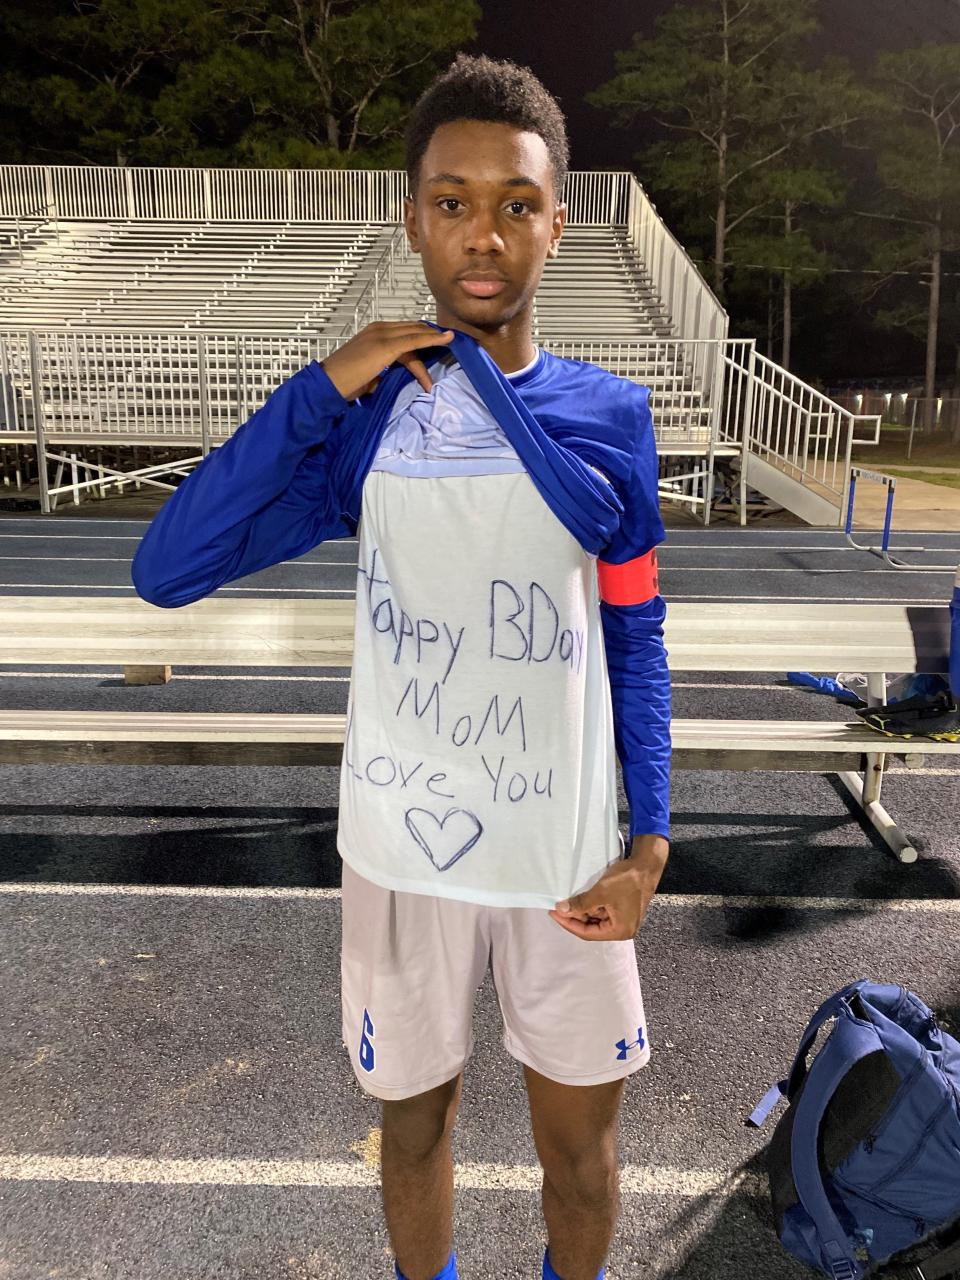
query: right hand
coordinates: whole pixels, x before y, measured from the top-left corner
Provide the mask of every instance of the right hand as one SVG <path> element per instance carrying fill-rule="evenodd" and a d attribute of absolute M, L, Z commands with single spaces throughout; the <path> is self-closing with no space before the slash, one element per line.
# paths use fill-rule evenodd
<path fill-rule="evenodd" d="M 394 362 L 405 364 L 426 391 L 431 391 L 432 381 L 423 362 L 412 353 L 421 348 L 451 343 L 454 335 L 452 330 L 440 331 L 419 321 L 375 321 L 365 327 L 321 362 L 332 383 L 345 399 L 353 400 L 376 389 L 381 375 Z"/>

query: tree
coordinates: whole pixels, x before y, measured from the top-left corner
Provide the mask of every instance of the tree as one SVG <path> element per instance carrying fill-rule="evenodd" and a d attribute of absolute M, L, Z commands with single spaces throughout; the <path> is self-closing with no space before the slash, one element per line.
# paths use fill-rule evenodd
<path fill-rule="evenodd" d="M 876 295 L 905 272 L 921 270 L 928 279 L 928 292 L 922 302 L 909 295 L 878 313 L 877 319 L 883 324 L 902 327 L 926 339 L 924 429 L 932 430 L 934 422 L 944 254 L 960 248 L 960 45 L 928 45 L 880 57 L 875 67 L 879 102 L 867 137 L 878 147 L 876 159 L 877 208 L 862 215 L 887 222 L 888 231 L 872 253 L 873 267 L 885 273 L 872 292 Z"/>
<path fill-rule="evenodd" d="M 819 71 L 807 71 L 799 64 L 805 41 L 817 29 L 816 0 L 690 0 L 675 5 L 656 24 L 656 37 L 649 42 L 635 34 L 632 49 L 615 54 L 618 74 L 586 98 L 593 105 L 611 110 L 616 126 L 629 127 L 646 111 L 678 141 L 658 144 L 647 152 L 660 187 L 676 193 L 682 205 L 695 209 L 710 192 L 713 212 L 713 281 L 716 292 L 723 296 L 730 236 L 756 215 L 768 212 L 766 202 L 750 194 L 757 175 L 765 168 L 788 159 L 793 150 L 818 135 L 843 128 L 857 118 L 860 103 L 848 69 L 838 61 Z"/>
<path fill-rule="evenodd" d="M 29 78 L 16 72 L 6 78 L 2 97 L 6 103 L 27 103 L 38 134 L 31 149 L 48 159 L 50 153 L 72 162 L 125 164 L 138 152 L 140 139 L 151 130 L 151 102 L 179 63 L 226 38 L 222 13 L 206 0 L 78 0 L 28 5 L 22 1 L 3 10 L 3 36 L 45 63 L 46 74 Z"/>
<path fill-rule="evenodd" d="M 40 8 L 19 0 L 0 17 L 0 31 L 35 58 L 46 60 L 46 74 L 32 82 L 9 81 L 3 97 L 30 102 L 36 129 L 32 153 L 17 159 L 60 158 L 88 163 L 332 167 L 393 167 L 401 163 L 403 126 L 415 98 L 439 68 L 437 61 L 474 37 L 481 10 L 474 0 L 240 0 L 236 5 L 207 0 L 39 0 Z"/>
<path fill-rule="evenodd" d="M 208 135 L 216 136 L 220 106 L 227 101 L 242 123 L 229 143 L 239 163 L 263 167 L 401 167 L 404 125 L 414 100 L 437 71 L 440 57 L 474 38 L 481 11 L 475 0 L 274 0 L 248 0 L 243 7 L 232 10 L 236 27 L 233 49 L 219 49 L 200 63 L 183 67 L 174 86 L 166 91 L 157 113 L 169 138 L 184 141 L 197 114 L 207 122 Z"/>
<path fill-rule="evenodd" d="M 835 255 L 823 246 L 824 237 L 816 236 L 818 212 L 835 208 L 844 199 L 845 187 L 838 173 L 810 156 L 806 165 L 768 167 L 755 182 L 751 195 L 752 201 L 776 211 L 770 213 L 764 223 L 755 220 L 736 240 L 730 256 L 730 268 L 760 269 L 776 280 L 780 295 L 782 314 L 780 363 L 787 369 L 791 366 L 795 293 L 818 283 L 837 260 Z"/>

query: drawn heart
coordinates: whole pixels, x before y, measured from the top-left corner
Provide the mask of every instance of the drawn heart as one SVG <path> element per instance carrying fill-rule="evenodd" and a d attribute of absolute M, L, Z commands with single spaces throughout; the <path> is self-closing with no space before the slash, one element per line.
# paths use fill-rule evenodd
<path fill-rule="evenodd" d="M 448 810 L 441 821 L 433 812 L 420 808 L 409 809 L 404 817 L 407 828 L 433 864 L 440 871 L 447 870 L 474 846 L 482 833 L 483 827 L 476 815 L 455 807 Z"/>

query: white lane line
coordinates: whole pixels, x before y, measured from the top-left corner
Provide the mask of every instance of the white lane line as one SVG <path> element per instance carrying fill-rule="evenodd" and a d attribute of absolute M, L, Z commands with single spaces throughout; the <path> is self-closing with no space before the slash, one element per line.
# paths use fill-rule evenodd
<path fill-rule="evenodd" d="M 209 898 L 294 901 L 335 901 L 342 897 L 340 888 L 311 888 L 268 886 L 209 886 L 141 885 L 0 882 L 0 895 L 108 897 L 138 897 Z M 960 899 L 905 899 L 714 895 L 657 894 L 653 902 L 665 906 L 686 908 L 731 909 L 764 909 L 771 908 L 857 912 L 868 914 L 903 913 L 960 914 Z"/>
<path fill-rule="evenodd" d="M 139 521 L 131 517 L 126 518 L 120 517 L 91 517 L 87 518 L 79 517 L 48 517 L 51 524 L 61 526 L 68 520 L 70 524 L 89 523 L 103 524 L 110 523 L 122 523 L 126 524 L 137 523 Z M 3 523 L 27 523 L 34 527 L 48 527 L 42 523 L 44 517 L 32 517 L 0 516 Z"/>
<path fill-rule="evenodd" d="M 714 682 L 708 683 L 671 681 L 671 689 L 705 689 L 718 690 L 722 689 L 741 690 L 761 690 L 769 692 L 784 692 L 792 695 L 802 692 L 800 687 L 788 684 L 762 683 L 732 683 Z"/>
<path fill-rule="evenodd" d="M 82 541 L 105 540 L 114 541 L 123 540 L 142 541 L 142 535 L 57 534 L 36 534 L 4 533 L 0 532 L 0 540 L 7 539 L 68 540 L 84 540 Z"/>
<path fill-rule="evenodd" d="M 856 574 L 860 576 L 875 574 L 889 575 L 890 570 L 886 568 L 814 568 L 785 566 L 765 567 L 757 567 L 746 565 L 702 566 L 704 565 L 680 566 L 671 564 L 665 557 L 660 568 L 669 573 L 686 572 L 695 572 L 710 573 L 717 572 L 758 573 L 799 573 L 811 576 L 833 574 Z M 926 568 L 920 567 L 897 571 L 909 575 L 917 573 L 940 573 L 953 574 L 956 569 Z M 46 557 L 36 557 L 41 560 Z"/>
<path fill-rule="evenodd" d="M 46 583 L 41 584 L 27 583 L 0 583 L 0 588 L 23 590 L 34 590 L 47 592 L 51 589 L 61 589 L 73 591 L 126 591 L 132 596 L 136 595 L 134 588 L 128 584 Z M 242 587 L 236 588 L 223 586 L 217 589 L 218 594 L 229 592 L 257 593 L 250 598 L 268 595 L 304 593 L 318 597 L 324 592 L 342 596 L 356 597 L 356 592 L 352 589 L 320 588 L 302 587 L 298 588 Z"/>
<path fill-rule="evenodd" d="M 63 539 L 74 540 L 81 538 L 86 541 L 93 540 L 124 540 L 141 541 L 151 521 L 143 521 L 145 531 L 132 535 L 83 533 L 73 534 L 65 531 L 65 524 L 61 521 L 56 522 L 57 532 L 50 531 L 38 533 L 18 533 L 0 532 L 0 538 L 25 538 L 47 540 Z M 136 524 L 141 522 L 130 520 L 92 519 L 72 520 L 68 524 L 93 523 L 100 525 L 111 523 Z M 25 521 L 8 518 L 0 511 L 0 531 L 12 523 L 27 523 L 34 529 L 40 527 L 46 530 L 47 526 L 40 526 L 36 520 Z M 338 538 L 325 540 L 338 545 L 356 545 L 360 541 L 356 538 Z"/>
<path fill-rule="evenodd" d="M 900 597 L 896 596 L 866 597 L 844 595 L 830 596 L 745 595 L 739 594 L 709 594 L 698 592 L 680 592 L 669 590 L 663 593 L 668 607 L 671 600 L 688 600 L 696 602 L 711 600 L 721 600 L 733 603 L 744 601 L 756 601 L 774 604 L 782 602 L 847 604 L 853 602 L 861 602 L 887 604 L 924 605 L 938 605 L 947 608 L 949 602 L 943 598 Z"/>
<path fill-rule="evenodd" d="M 921 604 L 947 606 L 947 601 L 943 598 L 898 597 L 894 596 L 862 597 L 845 595 L 831 596 L 808 596 L 716 594 L 669 591 L 663 593 L 668 605 L 671 600 L 690 600 L 696 602 L 710 600 L 739 601 L 828 603 L 841 604 L 855 602 L 916 605 Z M 254 599 L 272 595 L 293 594 L 320 598 L 326 595 L 355 598 L 357 591 L 350 589 L 300 587 L 296 588 L 244 587 L 221 587 L 217 589 L 217 594 L 242 593 Z M 0 589 L 48 591 L 52 589 L 76 591 L 124 591 L 135 597 L 136 591 L 129 585 L 115 584 L 45 583 L 41 585 L 22 583 L 0 583 Z"/>
<path fill-rule="evenodd" d="M 341 897 L 341 890 L 336 888 L 292 888 L 276 887 L 144 885 L 39 883 L 0 882 L 0 896 L 5 894 L 18 895 L 105 897 L 148 897 L 254 899 L 287 900 L 334 900 Z"/>
<path fill-rule="evenodd" d="M 0 555 L 0 561 L 29 562 L 35 561 L 59 564 L 79 562 L 83 563 L 94 562 L 130 564 L 131 560 L 127 556 L 97 557 L 62 556 L 55 557 L 26 555 L 22 556 Z M 339 561 L 324 561 L 320 560 L 308 561 L 297 559 L 280 562 L 281 564 L 299 567 L 328 567 L 333 566 L 358 568 L 353 560 Z M 868 570 L 867 572 L 876 572 L 876 570 Z"/>
<path fill-rule="evenodd" d="M 658 546 L 658 553 L 679 550 L 694 550 L 699 553 L 716 550 L 733 550 L 752 553 L 771 551 L 801 553 L 841 552 L 849 556 L 854 549 L 846 545 L 811 545 L 802 543 L 777 545 L 771 544 L 760 544 L 750 545 L 734 543 L 724 544 L 717 543 L 699 544 L 678 543 L 669 539 Z M 938 545 L 936 549 L 938 554 L 953 553 L 960 555 L 960 548 L 955 549 Z M 903 548 L 917 554 L 925 550 L 921 546 L 913 547 L 907 546 Z"/>
<path fill-rule="evenodd" d="M 351 1163 L 311 1160 L 177 1159 L 161 1158 L 8 1155 L 0 1157 L 0 1180 L 110 1183 L 132 1185 L 244 1186 L 354 1188 L 380 1186 L 380 1168 L 357 1161 Z M 723 1191 L 732 1192 L 741 1188 L 752 1194 L 765 1194 L 768 1184 L 762 1175 L 720 1170 L 696 1170 L 627 1164 L 620 1168 L 620 1190 L 631 1194 L 693 1197 Z M 541 1192 L 543 1173 L 541 1166 L 473 1162 L 454 1164 L 455 1186 L 465 1189 Z"/>
<path fill-rule="evenodd" d="M 349 682 L 350 676 L 252 675 L 203 675 L 178 673 L 174 678 L 178 681 L 244 681 L 251 682 L 274 681 L 279 683 L 292 682 Z M 85 672 L 47 672 L 7 671 L 0 665 L 0 678 L 32 678 L 71 679 L 103 679 L 104 675 L 115 674 L 119 668 L 111 668 L 107 671 Z"/>
<path fill-rule="evenodd" d="M 782 575 L 793 573 L 815 576 L 835 574 L 855 574 L 862 576 L 877 574 L 889 576 L 889 569 L 825 568 L 811 568 L 784 566 L 762 567 L 739 565 L 706 566 L 702 565 L 682 566 L 670 564 L 666 558 L 659 568 L 668 573 L 690 572 L 697 573 L 734 572 L 741 574 L 774 573 Z M 0 561 L 54 563 L 58 565 L 69 563 L 105 563 L 130 564 L 128 557 L 30 556 L 16 556 L 0 555 Z M 308 560 L 297 559 L 283 561 L 282 565 L 296 568 L 335 567 L 357 567 L 352 560 L 342 561 Z M 901 575 L 926 574 L 938 574 L 953 575 L 955 568 L 918 568 L 900 571 Z"/>
<path fill-rule="evenodd" d="M 960 899 L 867 899 L 751 895 L 682 895 L 656 894 L 654 902 L 665 906 L 716 909 L 771 909 L 836 911 L 869 914 L 902 913 L 960 914 Z"/>
<path fill-rule="evenodd" d="M 710 545 L 709 538 L 727 536 L 742 537 L 745 541 L 754 540 L 761 545 L 764 538 L 789 538 L 794 537 L 799 540 L 790 546 L 804 545 L 803 540 L 808 537 L 827 536 L 836 536 L 842 546 L 847 546 L 842 540 L 844 535 L 832 528 L 814 527 L 791 529 L 786 527 L 750 528 L 746 529 L 738 528 L 736 533 L 724 534 L 718 527 L 706 529 L 700 527 L 667 525 L 667 538 L 672 528 L 679 537 L 691 537 Z M 957 530 L 947 529 L 942 530 L 928 529 L 901 530 L 895 528 L 891 533 L 896 537 L 914 537 L 920 539 L 957 537 Z M 878 528 L 868 529 L 860 521 L 855 521 L 853 533 L 881 532 Z"/>
<path fill-rule="evenodd" d="M 107 540 L 112 541 L 127 540 L 140 542 L 145 534 L 129 535 L 112 535 L 53 533 L 30 534 L 22 533 L 8 533 L 0 532 L 0 539 L 67 540 L 82 540 L 86 542 L 96 540 Z M 358 543 L 358 539 L 328 539 L 327 542 L 337 545 L 354 545 Z M 0 515 L 0 529 L 4 522 L 2 515 Z"/>
<path fill-rule="evenodd" d="M 209 681 L 275 682 L 338 682 L 349 683 L 351 676 L 254 675 L 229 675 L 177 674 L 176 680 Z M 769 692 L 783 692 L 794 695 L 805 691 L 797 686 L 766 683 L 751 684 L 672 682 L 672 689 L 741 690 L 761 690 Z M 115 674 L 118 668 L 110 668 L 106 671 L 84 672 L 51 672 L 7 671 L 0 664 L 0 678 L 102 679 L 104 675 Z"/>
<path fill-rule="evenodd" d="M 668 564 L 670 554 L 675 551 L 731 551 L 748 555 L 760 552 L 794 552 L 808 553 L 841 552 L 848 556 L 852 550 L 848 546 L 791 544 L 777 545 L 766 544 L 750 545 L 732 543 L 728 544 L 711 543 L 703 545 L 679 543 L 668 541 L 660 546 L 661 559 Z M 144 535 L 112 535 L 52 533 L 36 534 L 8 533 L 0 532 L 0 541 L 5 539 L 60 540 L 81 540 L 85 542 L 97 540 L 119 541 L 124 540 L 140 542 Z M 342 546 L 358 545 L 357 539 L 328 539 L 329 545 Z M 938 546 L 932 551 L 938 555 L 947 554 L 960 556 L 960 549 Z M 330 562 L 290 560 L 283 563 L 342 563 Z M 907 546 L 901 549 L 919 554 L 924 549 Z M 914 567 L 919 571 L 924 571 L 921 563 Z M 21 557 L 39 559 L 49 557 Z M 794 568 L 790 571 L 806 571 Z"/>

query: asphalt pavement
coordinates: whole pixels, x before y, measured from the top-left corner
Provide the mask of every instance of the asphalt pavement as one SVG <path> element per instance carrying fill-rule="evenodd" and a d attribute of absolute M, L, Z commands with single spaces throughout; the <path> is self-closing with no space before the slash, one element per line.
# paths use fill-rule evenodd
<path fill-rule="evenodd" d="M 337 768 L 1 767 L 0 772 L 0 1280 L 387 1280 L 394 1275 L 378 1185 L 380 1104 L 359 1088 L 339 1036 L 340 863 L 336 848 Z M 809 1014 L 830 993 L 857 976 L 901 983 L 919 993 L 960 1035 L 960 764 L 893 772 L 884 783 L 884 802 L 922 849 L 916 865 L 899 865 L 855 813 L 835 777 L 808 774 L 675 771 L 671 863 L 636 944 L 654 1056 L 627 1084 L 620 1129 L 622 1207 L 606 1279 L 733 1280 L 810 1275 L 784 1252 L 773 1233 L 762 1156 L 769 1132 L 746 1129 L 744 1119 L 771 1082 L 782 1075 Z M 495 988 L 489 970 L 475 1003 L 475 1044 L 454 1136 L 457 1256 L 463 1280 L 539 1279 L 544 1242 L 538 1166 L 520 1067 L 505 1051 Z M 948 603 L 952 576 L 921 566 L 960 562 L 960 534 L 897 534 L 917 571 L 895 571 L 830 530 L 672 527 L 661 554 L 661 587 L 669 600 L 862 600 Z M 7 667 L 1 673 L 4 708 L 345 711 L 350 671 L 178 668 L 169 685 L 126 687 L 117 668 Z M 0 595 L 132 595 L 128 568 L 145 520 L 0 514 Z M 835 700 L 789 684 L 783 672 L 679 675 L 673 702 L 677 716 L 850 718 Z M 357 543 L 344 540 L 220 589 L 223 594 L 348 598 L 354 591 Z"/>

